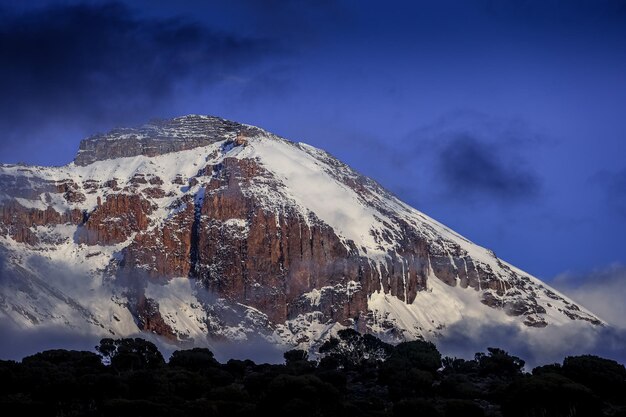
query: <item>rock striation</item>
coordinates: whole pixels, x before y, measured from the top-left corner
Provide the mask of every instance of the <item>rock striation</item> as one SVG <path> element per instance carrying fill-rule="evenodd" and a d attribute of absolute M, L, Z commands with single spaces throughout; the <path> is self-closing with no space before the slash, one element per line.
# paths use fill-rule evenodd
<path fill-rule="evenodd" d="M 207 116 L 191 115 L 168 120 L 159 120 L 137 128 L 121 128 L 115 129 L 105 134 L 97 134 L 81 141 L 78 153 L 74 161 L 76 165 L 84 166 L 94 162 L 139 155 L 154 156 L 206 146 L 223 140 L 227 138 L 235 138 L 239 132 L 255 128 L 219 118 Z"/>

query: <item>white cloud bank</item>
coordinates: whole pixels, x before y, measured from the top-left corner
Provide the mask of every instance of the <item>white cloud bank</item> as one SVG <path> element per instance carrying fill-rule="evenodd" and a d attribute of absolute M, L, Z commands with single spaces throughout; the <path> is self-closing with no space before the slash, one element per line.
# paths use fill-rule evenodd
<path fill-rule="evenodd" d="M 606 268 L 595 270 L 586 274 L 575 274 L 567 272 L 559 275 L 553 281 L 553 285 L 618 329 L 626 329 L 626 266 L 619 264 L 613 264 Z"/>

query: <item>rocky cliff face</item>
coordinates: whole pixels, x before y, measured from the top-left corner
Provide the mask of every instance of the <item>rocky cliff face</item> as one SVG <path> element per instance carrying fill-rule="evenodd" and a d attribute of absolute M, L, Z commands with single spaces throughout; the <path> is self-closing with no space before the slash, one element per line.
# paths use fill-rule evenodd
<path fill-rule="evenodd" d="M 131 129 L 119 129 L 83 140 L 75 163 L 59 168 L 0 166 L 0 247 L 4 248 L 3 274 L 13 277 L 0 285 L 0 313 L 25 326 L 58 323 L 121 335 L 141 330 L 162 334 L 171 340 L 190 341 L 213 337 L 244 340 L 251 332 L 286 345 L 311 344 L 336 327 L 351 326 L 391 340 L 437 337 L 449 325 L 463 319 L 469 309 L 478 309 L 485 315 L 521 326 L 542 327 L 580 321 L 602 326 L 600 320 L 538 280 L 498 259 L 491 251 L 481 248 L 395 198 L 372 180 L 362 176 L 323 151 L 279 138 L 260 129 L 208 116 L 188 116 Z"/>
<path fill-rule="evenodd" d="M 210 145 L 228 138 L 234 138 L 238 132 L 249 130 L 255 130 L 255 128 L 215 117 L 191 115 L 186 117 L 169 120 L 154 121 L 139 128 L 118 128 L 107 133 L 95 135 L 81 141 L 75 163 L 79 166 L 84 166 L 94 162 L 139 155 L 152 156 L 192 149 Z"/>

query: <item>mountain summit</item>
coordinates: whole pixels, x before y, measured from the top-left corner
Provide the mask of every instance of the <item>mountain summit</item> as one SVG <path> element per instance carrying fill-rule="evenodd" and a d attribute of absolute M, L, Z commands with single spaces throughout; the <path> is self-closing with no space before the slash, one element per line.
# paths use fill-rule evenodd
<path fill-rule="evenodd" d="M 477 245 L 396 198 L 371 179 L 361 175 L 322 150 L 300 143 L 291 142 L 261 129 L 213 117 L 192 115 L 131 128 L 117 129 L 84 139 L 74 163 L 60 167 L 0 165 L 0 316 L 23 327 L 42 328 L 59 324 L 83 333 L 123 336 L 142 331 L 153 332 L 179 343 L 202 344 L 211 339 L 244 340 L 256 334 L 278 344 L 309 346 L 344 326 L 394 341 L 438 337 L 453 324 L 465 321 L 489 321 L 533 329 L 585 321 L 590 326 L 603 326 L 603 321 L 537 279 L 497 258 L 493 252 Z"/>

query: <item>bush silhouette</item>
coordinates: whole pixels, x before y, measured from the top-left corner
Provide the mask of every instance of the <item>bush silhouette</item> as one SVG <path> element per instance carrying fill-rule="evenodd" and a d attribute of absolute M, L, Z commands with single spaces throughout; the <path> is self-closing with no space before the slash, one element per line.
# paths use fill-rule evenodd
<path fill-rule="evenodd" d="M 510 355 L 502 349 L 490 347 L 487 354 L 483 353 L 477 353 L 475 356 L 475 360 L 478 364 L 478 371 L 483 375 L 495 375 L 507 377 L 512 377 L 520 375 L 525 364 L 525 361 L 515 356 Z"/>
<path fill-rule="evenodd" d="M 352 329 L 342 329 L 337 333 L 337 337 L 332 337 L 319 348 L 319 353 L 329 357 L 341 367 L 352 368 L 363 364 L 367 361 L 375 362 L 386 360 L 393 349 L 392 345 L 388 344 L 373 336 L 368 334 L 362 335 Z"/>
<path fill-rule="evenodd" d="M 580 356 L 571 356 L 564 359 L 561 373 L 572 380 L 584 385 L 591 389 L 602 397 L 617 400 L 622 404 L 626 404 L 626 368 L 622 365 L 613 360 L 606 359 L 591 355 L 584 355 Z"/>
<path fill-rule="evenodd" d="M 560 417 L 579 416 L 601 416 L 601 403 L 590 389 L 561 375 L 553 373 L 544 373 L 539 375 L 528 376 L 520 379 L 510 386 L 502 407 L 504 417 L 523 417 L 546 416 Z"/>
<path fill-rule="evenodd" d="M 110 363 L 112 367 L 120 371 L 125 370 L 152 369 L 157 368 L 165 364 L 164 358 L 154 343 L 141 338 L 127 338 L 114 340 L 109 338 L 106 338 L 101 340 L 96 349 L 105 361 Z"/>
<path fill-rule="evenodd" d="M 218 364 L 217 360 L 215 360 L 213 352 L 205 348 L 195 348 L 188 350 L 181 350 L 173 352 L 173 353 L 169 360 L 169 366 L 178 367 L 193 371 L 197 371 L 211 369 L 217 366 Z"/>

